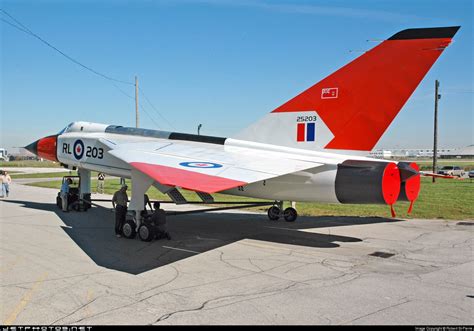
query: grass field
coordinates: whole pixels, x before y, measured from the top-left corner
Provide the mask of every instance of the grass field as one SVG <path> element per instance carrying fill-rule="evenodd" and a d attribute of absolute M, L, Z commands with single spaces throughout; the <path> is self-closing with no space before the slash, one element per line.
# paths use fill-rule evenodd
<path fill-rule="evenodd" d="M 8 174 L 12 175 L 15 174 L 21 174 L 21 172 L 15 171 L 8 171 Z M 1 167 L 0 169 L 1 171 Z"/>
<path fill-rule="evenodd" d="M 454 159 L 441 159 L 437 161 L 438 168 L 449 165 L 458 166 L 465 170 L 466 172 L 474 169 L 474 160 Z M 420 166 L 420 170 L 425 171 L 431 171 L 432 169 L 432 160 L 417 160 L 413 161 L 415 162 Z"/>
<path fill-rule="evenodd" d="M 411 215 L 407 215 L 409 203 L 404 202 L 395 204 L 395 209 L 397 213 L 397 217 L 406 218 L 431 218 L 454 219 L 474 219 L 474 181 L 468 180 L 458 180 L 438 179 L 434 185 L 431 181 L 431 178 L 422 178 L 422 185 L 419 199 L 415 202 L 414 209 Z M 390 217 L 390 208 L 386 205 L 357 205 L 349 204 L 345 205 L 337 204 L 309 203 L 297 203 L 297 210 L 300 215 L 313 216 L 327 215 L 342 216 L 369 216 Z M 258 201 L 258 199 L 254 199 L 218 194 L 214 195 L 216 201 Z M 119 179 L 107 179 L 105 183 L 105 190 L 107 194 L 112 194 L 120 188 Z M 170 200 L 168 196 L 162 194 L 152 186 L 148 192 L 150 199 L 165 200 Z M 32 186 L 55 188 L 59 190 L 61 181 L 53 181 L 51 182 L 33 183 Z M 183 195 L 190 201 L 199 201 L 198 197 L 193 192 L 182 190 Z M 94 192 L 98 181 L 94 179 L 91 184 Z M 130 183 L 127 179 L 127 186 L 131 187 Z M 263 211 L 267 208 L 255 208 Z"/>
<path fill-rule="evenodd" d="M 41 173 L 17 173 L 19 172 L 14 173 L 10 172 L 12 179 L 34 178 L 62 178 L 60 177 L 71 175 L 75 176 L 78 174 L 74 171 L 70 171 L 72 172 L 61 172 Z"/>
<path fill-rule="evenodd" d="M 59 163 L 46 160 L 42 161 L 28 160 L 24 160 L 26 161 L 12 161 L 6 162 L 4 161 L 0 161 L 0 169 L 3 167 L 39 167 L 43 168 L 47 167 L 48 168 L 53 167 L 57 168 L 61 167 Z"/>

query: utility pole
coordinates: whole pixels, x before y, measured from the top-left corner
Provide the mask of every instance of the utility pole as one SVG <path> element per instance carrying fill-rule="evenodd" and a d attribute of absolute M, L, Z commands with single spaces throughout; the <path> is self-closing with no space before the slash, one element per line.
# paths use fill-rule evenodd
<path fill-rule="evenodd" d="M 199 124 L 197 130 L 199 136 L 200 134 L 200 130 L 202 126 L 202 124 Z"/>
<path fill-rule="evenodd" d="M 139 126 L 139 119 L 138 102 L 138 78 L 139 77 L 135 76 L 135 102 L 136 120 L 136 128 L 140 127 Z"/>
<path fill-rule="evenodd" d="M 435 98 L 434 119 L 434 135 L 433 156 L 433 174 L 436 174 L 437 166 L 437 132 L 438 102 L 441 96 L 442 95 L 438 94 L 439 82 L 438 80 L 435 80 Z M 435 178 L 433 175 L 432 180 L 432 182 L 435 183 Z"/>

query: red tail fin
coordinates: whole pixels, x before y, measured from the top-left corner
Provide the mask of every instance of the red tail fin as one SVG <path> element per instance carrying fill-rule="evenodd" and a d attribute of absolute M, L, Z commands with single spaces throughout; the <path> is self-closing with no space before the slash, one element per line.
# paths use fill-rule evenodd
<path fill-rule="evenodd" d="M 399 32 L 297 96 L 273 111 L 272 113 L 289 112 L 316 111 L 335 137 L 324 148 L 329 149 L 335 149 L 368 151 L 372 149 L 415 89 L 442 52 L 449 44 L 459 27 L 410 29 Z"/>

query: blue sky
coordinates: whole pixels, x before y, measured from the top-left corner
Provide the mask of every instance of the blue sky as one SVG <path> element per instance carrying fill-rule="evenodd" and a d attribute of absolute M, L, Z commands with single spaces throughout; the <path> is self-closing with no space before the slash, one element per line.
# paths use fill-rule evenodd
<path fill-rule="evenodd" d="M 120 80 L 133 82 L 135 74 L 139 76 L 139 85 L 153 105 L 168 121 L 163 119 L 142 96 L 141 127 L 195 133 L 198 124 L 203 123 L 201 134 L 231 136 L 359 55 L 348 50 L 367 50 L 377 44 L 366 39 L 384 39 L 405 28 L 462 25 L 452 45 L 443 53 L 382 138 L 376 147 L 394 148 L 398 147 L 419 148 L 432 146 L 434 79 L 440 79 L 442 97 L 439 107 L 439 146 L 444 147 L 459 147 L 474 143 L 473 90 L 473 1 L 302 1 L 218 0 L 132 1 L 3 1 L 0 6 L 30 29 L 72 57 L 100 72 Z M 1 147 L 23 146 L 43 136 L 57 132 L 70 122 L 80 120 L 131 126 L 135 123 L 134 100 L 123 94 L 134 95 L 134 86 L 116 83 L 120 88 L 72 63 L 36 39 L 0 21 L 1 41 Z"/>

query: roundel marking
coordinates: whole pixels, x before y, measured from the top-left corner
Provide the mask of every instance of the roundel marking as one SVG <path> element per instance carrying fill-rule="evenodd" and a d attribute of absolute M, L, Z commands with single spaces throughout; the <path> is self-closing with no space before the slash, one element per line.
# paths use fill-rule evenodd
<path fill-rule="evenodd" d="M 185 167 L 198 168 L 218 168 L 222 167 L 222 165 L 217 163 L 207 162 L 182 162 L 178 164 Z"/>
<path fill-rule="evenodd" d="M 80 160 L 82 157 L 84 153 L 84 143 L 81 141 L 83 140 L 76 140 L 73 146 L 73 151 L 74 157 L 78 160 Z"/>

